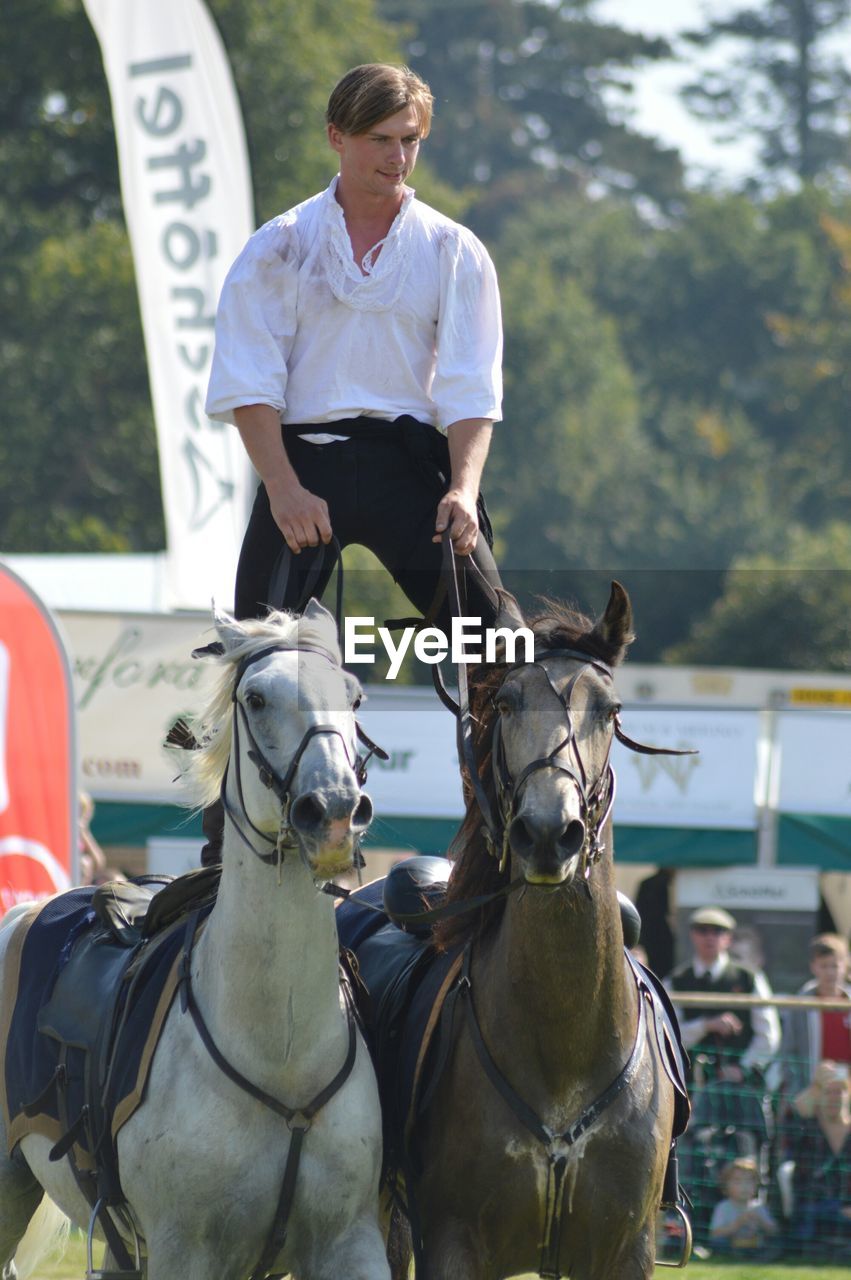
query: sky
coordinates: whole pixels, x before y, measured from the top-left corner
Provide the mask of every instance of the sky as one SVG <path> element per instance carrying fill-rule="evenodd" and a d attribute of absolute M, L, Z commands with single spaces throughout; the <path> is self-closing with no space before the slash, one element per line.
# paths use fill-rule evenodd
<path fill-rule="evenodd" d="M 691 117 L 677 98 L 677 89 L 693 75 L 687 67 L 670 62 L 642 70 L 636 75 L 633 124 L 641 130 L 679 147 L 690 172 L 695 176 L 707 170 L 717 170 L 735 180 L 747 174 L 752 167 L 753 147 L 747 142 L 724 145 L 714 143 L 710 126 Z M 671 39 L 684 29 L 698 29 L 704 25 L 707 16 L 723 16 L 745 5 L 734 0 L 598 0 L 594 13 L 600 20 L 608 19 L 627 29 L 640 31 L 647 35 L 663 35 Z M 697 52 L 687 45 L 688 58 L 696 60 Z M 717 51 L 710 56 L 717 62 L 719 55 Z"/>

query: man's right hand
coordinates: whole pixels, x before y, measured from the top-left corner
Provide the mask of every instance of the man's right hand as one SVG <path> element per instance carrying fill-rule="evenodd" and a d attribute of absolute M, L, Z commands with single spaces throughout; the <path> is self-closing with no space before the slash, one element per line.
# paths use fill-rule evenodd
<path fill-rule="evenodd" d="M 333 534 L 326 501 L 309 491 L 297 482 L 267 489 L 272 515 L 281 531 L 288 546 L 295 555 L 308 546 L 316 546 L 321 542 L 328 545 Z"/>

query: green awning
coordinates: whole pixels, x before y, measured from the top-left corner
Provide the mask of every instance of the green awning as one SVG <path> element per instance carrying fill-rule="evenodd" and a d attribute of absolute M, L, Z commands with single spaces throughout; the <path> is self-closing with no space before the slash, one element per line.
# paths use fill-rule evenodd
<path fill-rule="evenodd" d="M 661 827 L 641 827 L 615 824 L 615 848 L 618 861 L 674 866 L 699 866 L 750 865 L 756 862 L 756 833 L 751 830 L 715 830 Z M 126 804 L 98 801 L 93 822 L 93 834 L 102 845 L 144 847 L 149 838 L 203 839 L 200 815 L 175 806 L 151 804 Z M 365 842 L 367 848 L 396 848 L 418 853 L 445 854 L 459 824 L 454 819 L 378 815 L 375 819 Z M 809 865 L 811 860 L 827 869 L 851 869 L 851 823 L 845 822 L 845 859 L 827 865 L 801 856 L 785 858 L 786 864 Z M 815 819 L 809 821 L 828 823 L 839 820 Z"/>
<path fill-rule="evenodd" d="M 851 871 L 851 818 L 830 816 L 781 814 L 778 823 L 778 864 L 788 866 L 816 866 L 822 871 Z"/>

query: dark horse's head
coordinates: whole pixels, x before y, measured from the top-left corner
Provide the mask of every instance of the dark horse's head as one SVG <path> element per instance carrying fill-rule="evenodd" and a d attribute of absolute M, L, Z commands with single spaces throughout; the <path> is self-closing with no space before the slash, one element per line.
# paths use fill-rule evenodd
<path fill-rule="evenodd" d="M 510 878 L 522 877 L 528 885 L 553 887 L 568 884 L 586 871 L 610 807 L 609 755 L 619 706 L 610 671 L 621 661 L 632 639 L 632 611 L 627 592 L 615 581 L 605 612 L 595 621 L 564 606 L 547 601 L 544 613 L 525 621 L 514 599 L 504 593 L 497 627 L 530 627 L 535 637 L 535 663 L 481 666 L 470 677 L 470 703 L 475 722 L 477 771 L 498 826 L 498 848 L 483 819 L 481 807 L 467 782 L 467 813 L 450 851 L 456 862 L 448 899 L 465 899 L 497 889 Z M 477 918 L 460 917 L 443 923 L 437 931 L 439 943 L 448 945 L 499 917 L 501 902 Z"/>

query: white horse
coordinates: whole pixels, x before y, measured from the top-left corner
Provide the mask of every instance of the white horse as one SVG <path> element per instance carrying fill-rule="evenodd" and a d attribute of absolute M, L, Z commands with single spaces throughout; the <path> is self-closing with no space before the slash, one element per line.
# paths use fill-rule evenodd
<path fill-rule="evenodd" d="M 145 1101 L 117 1133 L 121 1183 L 142 1247 L 142 1272 L 150 1280 L 241 1280 L 253 1274 L 288 1273 L 305 1280 L 390 1280 L 377 1214 L 382 1135 L 379 1104 L 370 1056 L 352 1023 L 339 979 L 337 938 L 332 900 L 318 885 L 352 868 L 359 837 L 372 816 L 356 772 L 356 680 L 343 671 L 332 617 L 313 601 L 301 619 L 274 613 L 264 620 L 241 623 L 216 617 L 222 668 L 191 765 L 205 803 L 221 792 L 226 811 L 222 877 L 216 903 L 191 952 L 191 997 L 215 1049 L 204 1044 L 197 1021 L 173 1001 L 152 1062 Z M 9 1263 L 44 1192 L 84 1228 L 91 1214 L 66 1160 L 49 1162 L 50 1138 L 30 1132 L 10 1157 L 5 1132 L 0 1132 L 0 1270 Z M 5 956 L 22 920 L 0 931 L 0 990 Z M 297 1114 L 288 1119 L 246 1091 L 245 1082 Z M 289 1156 L 293 1193 L 283 1191 Z M 272 1227 L 287 1217 L 285 1241 Z M 331 1097 L 320 1097 L 345 1075 Z"/>

